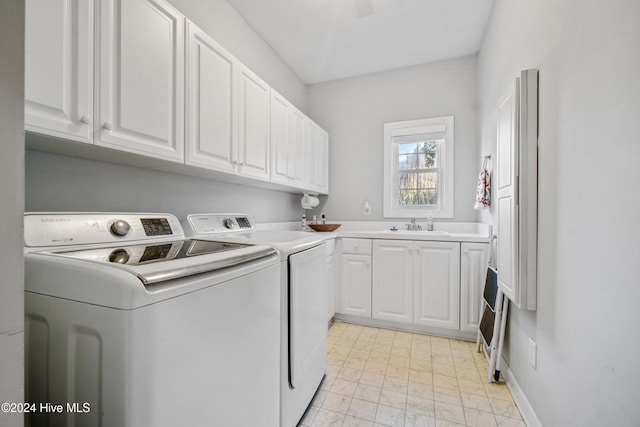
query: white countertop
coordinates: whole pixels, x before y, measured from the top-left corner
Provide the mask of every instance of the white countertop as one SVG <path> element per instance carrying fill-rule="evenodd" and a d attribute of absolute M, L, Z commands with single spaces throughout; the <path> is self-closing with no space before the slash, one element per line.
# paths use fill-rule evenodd
<path fill-rule="evenodd" d="M 490 243 L 492 231 L 491 225 L 474 222 L 452 222 L 438 221 L 434 222 L 434 232 L 422 231 L 406 231 L 406 221 L 399 221 L 336 221 L 327 223 L 338 223 L 342 226 L 333 232 L 316 232 L 311 230 L 307 232 L 320 234 L 326 240 L 334 238 L 359 238 L 405 240 L 457 241 L 464 242 L 473 242 Z M 299 222 L 258 224 L 258 229 L 302 230 Z M 416 221 L 426 231 L 426 223 L 422 221 Z M 398 231 L 390 231 L 394 226 Z"/>

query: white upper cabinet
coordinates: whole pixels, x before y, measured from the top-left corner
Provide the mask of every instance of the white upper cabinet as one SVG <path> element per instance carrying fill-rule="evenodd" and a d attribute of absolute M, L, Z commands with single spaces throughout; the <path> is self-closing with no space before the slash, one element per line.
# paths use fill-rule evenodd
<path fill-rule="evenodd" d="M 292 180 L 293 170 L 293 164 L 290 160 L 293 154 L 291 141 L 292 107 L 288 101 L 272 88 L 271 93 L 271 181 L 285 184 L 290 184 Z"/>
<path fill-rule="evenodd" d="M 318 191 L 319 193 L 328 194 L 329 192 L 328 172 L 329 158 L 329 134 L 323 129 L 318 127 L 318 143 L 317 164 L 318 162 L 317 171 L 317 179 Z"/>
<path fill-rule="evenodd" d="M 328 133 L 321 128 L 309 119 L 307 129 L 306 159 L 307 168 L 305 189 L 314 193 L 328 194 L 328 150 L 329 142 Z"/>
<path fill-rule="evenodd" d="M 243 175 L 265 180 L 270 180 L 270 107 L 271 103 L 270 88 L 267 84 L 242 64 L 240 68 L 239 85 L 239 164 L 238 172 Z"/>
<path fill-rule="evenodd" d="M 184 16 L 166 2 L 159 0 L 105 0 L 101 2 L 99 43 L 100 47 L 98 99 L 99 103 L 96 144 L 125 151 L 169 160 L 182 162 L 184 158 Z"/>
<path fill-rule="evenodd" d="M 303 188 L 305 183 L 306 169 L 306 158 L 307 144 L 306 140 L 307 126 L 307 120 L 309 120 L 304 114 L 293 106 L 291 119 L 290 163 L 290 169 L 292 172 L 293 185 L 299 188 Z"/>
<path fill-rule="evenodd" d="M 58 138 L 37 148 L 59 152 L 58 140 L 73 140 L 160 160 L 156 164 L 201 176 L 204 169 L 270 182 L 277 188 L 326 194 L 328 190 L 328 134 L 290 103 L 165 0 L 26 0 L 25 130 Z M 82 150 L 82 156 L 103 160 L 105 150 Z M 114 156 L 118 161 L 129 162 L 128 156 Z"/>
<path fill-rule="evenodd" d="M 192 23 L 187 21 L 187 88 L 186 99 L 187 135 L 186 164 L 228 172 L 234 172 L 236 167 L 237 131 L 237 75 L 239 63 L 236 59 L 209 36 Z"/>
<path fill-rule="evenodd" d="M 66 139 L 89 143 L 93 143 L 93 119 L 94 9 L 94 2 L 83 0 L 27 0 L 26 5 L 25 62 L 25 130 Z"/>
<path fill-rule="evenodd" d="M 300 111 L 281 95 L 272 89 L 271 94 L 271 158 L 272 164 L 271 181 L 299 188 L 304 188 L 307 171 L 307 135 L 310 119 Z"/>
<path fill-rule="evenodd" d="M 306 145 L 306 170 L 305 185 L 306 189 L 315 192 L 319 192 L 318 169 L 318 142 L 319 126 L 310 120 L 307 122 Z"/>

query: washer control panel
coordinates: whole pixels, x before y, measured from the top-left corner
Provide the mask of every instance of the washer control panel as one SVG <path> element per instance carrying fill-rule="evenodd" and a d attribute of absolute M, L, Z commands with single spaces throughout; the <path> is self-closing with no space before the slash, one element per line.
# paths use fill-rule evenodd
<path fill-rule="evenodd" d="M 181 225 L 176 217 L 170 214 L 138 214 L 116 213 L 24 213 L 25 247 L 41 247 L 113 243 L 125 241 L 129 242 L 159 238 L 176 237 L 183 237 L 184 235 Z"/>

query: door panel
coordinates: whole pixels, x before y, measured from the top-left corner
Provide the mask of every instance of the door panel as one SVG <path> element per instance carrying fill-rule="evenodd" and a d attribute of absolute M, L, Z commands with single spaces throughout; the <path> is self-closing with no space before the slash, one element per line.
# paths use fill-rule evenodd
<path fill-rule="evenodd" d="M 414 287 L 414 322 L 423 325 L 451 329 L 459 329 L 459 290 L 460 246 L 459 242 L 420 242 L 415 242 L 417 252 Z"/>
<path fill-rule="evenodd" d="M 385 240 L 373 240 L 373 249 L 372 304 L 372 317 L 378 319 L 406 322 L 412 322 L 413 316 L 413 267 L 412 242 Z"/>
<path fill-rule="evenodd" d="M 184 17 L 165 2 L 149 0 L 111 0 L 103 2 L 101 17 L 101 46 L 99 136 L 95 144 L 174 161 L 182 161 L 184 144 L 183 126 L 184 118 Z"/>
<path fill-rule="evenodd" d="M 187 25 L 188 41 L 187 62 L 188 66 L 187 114 L 188 119 L 187 136 L 187 164 L 227 171 L 234 171 L 235 165 L 234 151 L 237 140 L 237 117 L 236 100 L 237 60 L 205 33 L 189 21 Z"/>
<path fill-rule="evenodd" d="M 67 0 L 27 0 L 25 8 L 25 130 L 87 143 L 93 143 L 93 86 L 94 58 L 93 29 L 95 9 L 93 1 Z"/>
<path fill-rule="evenodd" d="M 326 275 L 327 267 L 326 262 L 325 245 L 320 246 L 289 256 L 289 305 L 290 383 L 293 388 L 303 385 L 306 376 L 317 362 L 318 358 L 326 355 L 327 317 L 327 288 Z"/>

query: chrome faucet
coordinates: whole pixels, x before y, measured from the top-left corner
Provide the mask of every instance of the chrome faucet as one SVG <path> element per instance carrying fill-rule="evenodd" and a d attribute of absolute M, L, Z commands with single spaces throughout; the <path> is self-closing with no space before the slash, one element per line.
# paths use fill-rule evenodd
<path fill-rule="evenodd" d="M 410 224 L 406 224 L 407 228 L 407 230 L 416 231 L 422 230 L 422 226 L 421 225 L 416 223 L 416 218 L 412 216 Z"/>

